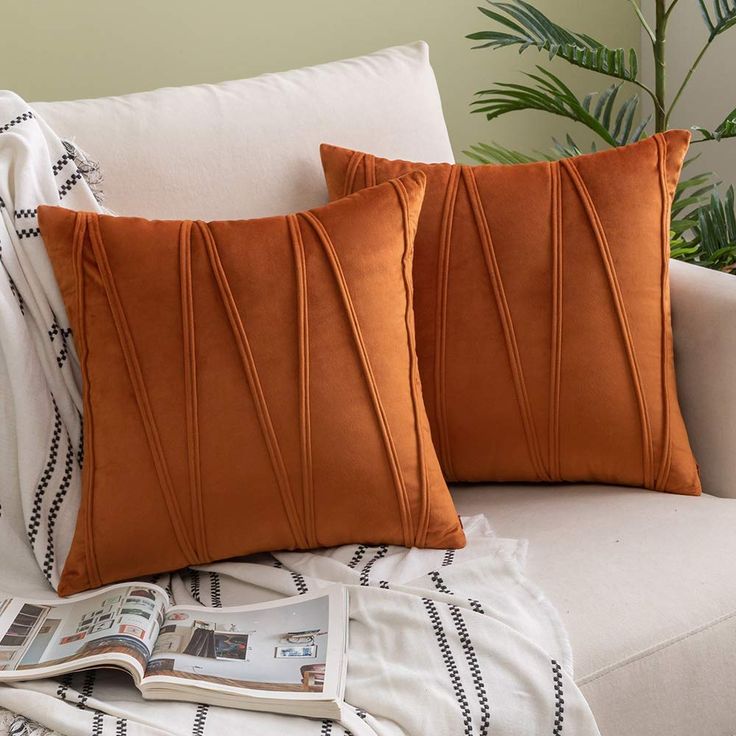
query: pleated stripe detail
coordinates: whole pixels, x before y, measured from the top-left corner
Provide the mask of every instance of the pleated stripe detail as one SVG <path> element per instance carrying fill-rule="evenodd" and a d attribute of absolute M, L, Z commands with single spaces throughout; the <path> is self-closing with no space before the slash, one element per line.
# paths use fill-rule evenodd
<path fill-rule="evenodd" d="M 451 245 L 454 216 L 459 189 L 460 170 L 457 166 L 450 169 L 450 175 L 443 209 L 438 257 L 438 267 L 436 296 L 437 300 L 435 346 L 435 399 L 438 445 L 437 449 L 440 461 L 447 477 L 451 479 L 455 477 L 449 434 L 447 408 L 446 362 L 447 318 Z"/>
<path fill-rule="evenodd" d="M 401 521 L 404 545 L 408 547 L 412 546 L 414 534 L 410 508 L 406 488 L 395 445 L 389 426 L 386 414 L 378 389 L 347 283 L 335 249 L 327 232 L 320 220 L 312 212 L 303 212 L 298 216 L 310 224 L 318 239 L 326 256 L 342 299 L 359 359 L 381 434 L 395 490 Z"/>
<path fill-rule="evenodd" d="M 662 272 L 661 291 L 662 296 L 661 307 L 661 331 L 662 335 L 661 360 L 661 378 L 663 389 L 663 421 L 662 454 L 655 482 L 655 489 L 660 490 L 666 486 L 670 471 L 672 458 L 671 445 L 671 413 L 670 406 L 672 390 L 670 386 L 671 374 L 669 367 L 673 362 L 673 349 L 671 343 L 671 331 L 669 323 L 669 271 L 671 199 L 668 193 L 666 177 L 667 147 L 666 137 L 656 133 L 654 140 L 657 146 L 659 180 L 662 202 L 661 235 Z"/>
<path fill-rule="evenodd" d="M 357 171 L 361 163 L 365 159 L 365 154 L 358 152 L 354 152 L 348 164 L 345 180 L 345 184 L 343 194 L 344 197 L 354 191 Z"/>
<path fill-rule="evenodd" d="M 426 546 L 430 513 L 430 501 L 428 471 L 426 460 L 426 451 L 420 418 L 422 409 L 421 399 L 418 395 L 420 388 L 420 379 L 416 349 L 416 341 L 413 328 L 413 294 L 412 261 L 413 242 L 409 220 L 409 209 L 406 190 L 400 180 L 392 180 L 391 183 L 396 191 L 401 206 L 404 231 L 404 251 L 402 259 L 402 267 L 406 297 L 405 321 L 410 359 L 410 388 L 412 402 L 420 486 L 420 510 L 414 537 L 414 546 Z"/>
<path fill-rule="evenodd" d="M 523 425 L 529 455 L 538 478 L 545 481 L 552 480 L 545 466 L 533 418 L 520 355 L 514 329 L 512 315 L 505 295 L 501 273 L 496 259 L 490 230 L 482 204 L 476 181 L 471 167 L 463 166 L 462 171 L 483 251 L 491 287 L 496 304 L 504 336 L 505 345 Z"/>
<path fill-rule="evenodd" d="M 164 453 L 162 444 L 132 336 L 117 290 L 99 229 L 99 221 L 95 216 L 88 214 L 88 230 L 92 249 L 100 274 L 101 281 L 105 292 L 132 387 L 134 391 L 144 430 L 158 480 L 177 543 L 181 552 L 186 559 L 200 561 L 181 513 Z"/>
<path fill-rule="evenodd" d="M 377 182 L 376 177 L 376 158 L 372 155 L 365 155 L 365 164 L 366 182 L 367 186 L 375 186 Z"/>
<path fill-rule="evenodd" d="M 653 442 L 650 419 L 632 334 L 627 315 L 623 296 L 604 229 L 584 181 L 576 167 L 570 160 L 563 159 L 560 163 L 568 174 L 585 210 L 596 240 L 614 304 L 635 394 L 641 427 L 643 476 L 642 485 L 649 488 L 654 488 Z"/>
<path fill-rule="evenodd" d="M 550 165 L 552 232 L 551 252 L 552 256 L 552 311 L 550 361 L 549 418 L 549 444 L 548 448 L 549 462 L 549 473 L 552 480 L 557 481 L 562 479 L 560 460 L 560 402 L 563 323 L 563 214 L 560 164 L 556 162 Z"/>
<path fill-rule="evenodd" d="M 183 345 L 183 362 L 185 385 L 185 404 L 189 486 L 195 541 L 200 559 L 207 559 L 211 557 L 207 547 L 202 493 L 198 411 L 194 305 L 191 266 L 191 237 L 192 225 L 191 221 L 183 221 L 180 226 L 179 239 L 181 306 Z"/>
<path fill-rule="evenodd" d="M 305 533 L 310 547 L 320 546 L 316 532 L 311 439 L 310 382 L 309 353 L 309 326 L 307 276 L 304 245 L 298 219 L 295 215 L 289 215 L 287 219 L 293 251 L 296 279 L 298 320 L 299 402 L 300 438 L 303 515 L 305 523 Z"/>
<path fill-rule="evenodd" d="M 245 328 L 230 287 L 218 253 L 215 241 L 206 223 L 199 221 L 195 223 L 202 236 L 213 273 L 240 356 L 246 378 L 255 407 L 262 435 L 266 445 L 274 474 L 279 490 L 283 507 L 294 542 L 294 547 L 307 547 L 306 535 L 301 520 L 297 511 L 286 468 L 273 425 Z"/>

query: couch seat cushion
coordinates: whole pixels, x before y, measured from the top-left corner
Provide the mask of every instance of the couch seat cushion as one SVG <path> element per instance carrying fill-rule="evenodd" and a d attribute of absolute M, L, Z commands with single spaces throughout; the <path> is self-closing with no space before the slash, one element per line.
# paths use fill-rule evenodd
<path fill-rule="evenodd" d="M 732 698 L 736 680 L 736 502 L 707 495 L 697 498 L 647 492 L 634 488 L 599 486 L 483 486 L 454 487 L 453 494 L 461 515 L 485 513 L 498 535 L 529 539 L 527 573 L 557 607 L 571 639 L 577 681 L 589 701 L 604 736 L 626 734 L 639 736 L 701 734 L 731 736 L 736 728 L 736 712 Z"/>

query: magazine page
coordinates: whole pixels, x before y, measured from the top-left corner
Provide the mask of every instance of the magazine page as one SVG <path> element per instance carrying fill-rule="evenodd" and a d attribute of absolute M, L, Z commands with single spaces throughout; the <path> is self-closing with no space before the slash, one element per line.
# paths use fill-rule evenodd
<path fill-rule="evenodd" d="M 166 687 L 194 686 L 237 696 L 302 699 L 334 699 L 342 696 L 347 629 L 347 594 L 344 586 L 331 586 L 322 591 L 261 604 L 217 609 L 213 608 L 177 606 L 169 608 L 149 662 L 141 689 L 146 697 L 163 697 Z"/>
<path fill-rule="evenodd" d="M 117 664 L 141 679 L 161 624 L 168 597 L 163 589 L 149 584 L 137 583 L 109 586 L 101 590 L 72 596 L 66 599 L 34 600 L 11 598 L 0 602 L 0 680 L 32 679 L 94 666 Z"/>

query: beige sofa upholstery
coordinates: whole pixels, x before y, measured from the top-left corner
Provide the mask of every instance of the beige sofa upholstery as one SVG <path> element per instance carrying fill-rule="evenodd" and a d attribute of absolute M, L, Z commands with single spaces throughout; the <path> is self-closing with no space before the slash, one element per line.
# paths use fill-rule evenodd
<path fill-rule="evenodd" d="M 576 675 L 606 736 L 732 736 L 736 729 L 736 500 L 706 495 L 696 499 L 634 489 L 591 486 L 480 486 L 456 488 L 453 493 L 462 513 L 484 513 L 501 536 L 529 539 L 528 570 L 530 578 L 548 594 L 568 628 L 576 661 Z M 102 163 L 108 206 L 118 212 L 163 217 L 248 217 L 316 204 L 325 196 L 316 146 L 321 140 L 368 150 L 383 156 L 443 161 L 452 155 L 425 46 L 417 45 L 366 59 L 291 73 L 280 79 L 266 77 L 215 87 L 195 87 L 100 100 L 38 104 L 34 107 L 58 133 L 73 140 Z M 711 494 L 736 497 L 736 278 L 673 262 L 672 293 L 679 392 L 706 488 Z"/>
<path fill-rule="evenodd" d="M 693 498 L 620 487 L 582 486 L 484 486 L 455 488 L 454 496 L 461 513 L 486 513 L 498 535 L 528 538 L 528 576 L 543 589 L 558 610 L 570 636 L 575 665 L 575 677 L 592 708 L 604 736 L 731 736 L 736 730 L 736 534 L 736 501 L 707 495 Z"/>
<path fill-rule="evenodd" d="M 734 276 L 671 260 L 671 298 L 678 391 L 692 446 L 699 463 L 704 488 L 709 494 L 736 499 L 736 381 L 736 281 Z"/>

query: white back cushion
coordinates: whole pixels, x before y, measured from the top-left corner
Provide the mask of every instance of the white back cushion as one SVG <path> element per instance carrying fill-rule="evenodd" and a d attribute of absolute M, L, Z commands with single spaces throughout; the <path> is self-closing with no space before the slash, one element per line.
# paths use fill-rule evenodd
<path fill-rule="evenodd" d="M 288 213 L 326 203 L 327 196 L 319 158 L 319 143 L 326 142 L 366 151 L 385 157 L 432 162 L 453 161 L 452 153 L 426 43 L 420 42 L 334 63 L 213 85 L 196 85 L 99 99 L 33 103 L 36 112 L 62 137 L 75 143 L 101 165 L 106 207 L 118 214 L 152 218 L 235 219 Z"/>

